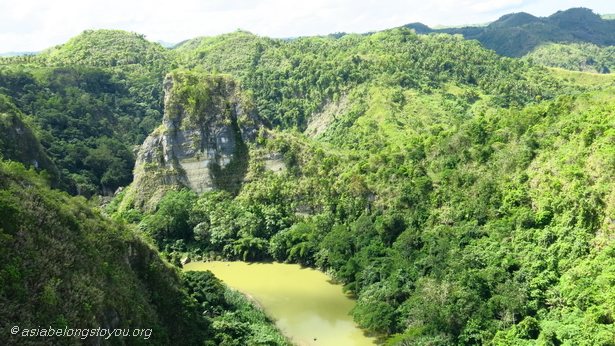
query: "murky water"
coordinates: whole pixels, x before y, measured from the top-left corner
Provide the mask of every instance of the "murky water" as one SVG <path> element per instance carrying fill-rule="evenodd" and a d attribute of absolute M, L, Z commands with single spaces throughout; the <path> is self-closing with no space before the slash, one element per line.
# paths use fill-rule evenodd
<path fill-rule="evenodd" d="M 376 340 L 364 336 L 363 331 L 356 326 L 349 314 L 355 302 L 344 294 L 340 285 L 335 285 L 329 282 L 329 277 L 317 270 L 302 268 L 298 265 L 275 263 L 217 262 L 193 262 L 185 265 L 184 270 L 190 271 L 209 270 L 228 285 L 252 297 L 275 321 L 281 331 L 299 345 L 353 346 L 374 345 Z"/>

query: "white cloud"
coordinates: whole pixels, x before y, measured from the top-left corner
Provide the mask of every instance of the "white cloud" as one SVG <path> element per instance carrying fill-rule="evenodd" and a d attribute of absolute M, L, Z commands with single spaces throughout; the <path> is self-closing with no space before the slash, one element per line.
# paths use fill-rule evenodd
<path fill-rule="evenodd" d="M 470 8 L 479 13 L 488 13 L 499 10 L 504 9 L 513 8 L 513 7 L 522 5 L 526 1 L 520 0 L 489 0 L 485 1 L 479 1 L 474 3 L 470 5 Z"/>
<path fill-rule="evenodd" d="M 115 28 L 139 32 L 147 35 L 149 39 L 175 42 L 200 35 L 212 35 L 233 31 L 240 28 L 262 35 L 277 37 L 323 34 L 342 31 L 349 32 L 363 32 L 383 29 L 417 21 L 432 25 L 442 24 L 453 25 L 477 23 L 493 20 L 505 13 L 513 11 L 527 11 L 539 15 L 547 15 L 557 10 L 575 6 L 589 7 L 601 12 L 615 12 L 615 2 L 596 0 L 409 0 L 312 0 L 305 1 L 277 0 L 101 0 L 94 1 L 90 0 L 0 0 L 0 52 L 39 50 L 58 44 L 86 29 Z"/>

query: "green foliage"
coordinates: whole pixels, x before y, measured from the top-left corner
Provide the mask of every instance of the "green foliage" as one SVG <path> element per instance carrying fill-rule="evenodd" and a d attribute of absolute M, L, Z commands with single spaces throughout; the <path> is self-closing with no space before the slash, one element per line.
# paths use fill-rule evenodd
<path fill-rule="evenodd" d="M 295 263 L 299 263 L 305 265 L 314 265 L 313 261 L 314 255 L 318 248 L 318 242 L 315 238 L 316 229 L 314 230 L 315 225 L 312 223 L 304 223 L 295 224 L 291 227 L 274 235 L 271 239 L 269 249 L 273 258 L 278 261 L 287 261 Z"/>
<path fill-rule="evenodd" d="M 615 46 L 601 47 L 587 43 L 578 43 L 564 44 L 550 43 L 538 47 L 524 57 L 535 63 L 547 66 L 562 68 L 570 70 L 603 73 L 609 73 L 615 69 Z"/>
<path fill-rule="evenodd" d="M 198 303 L 198 308 L 211 324 L 214 336 L 204 344 L 206 345 L 290 345 L 289 341 L 272 325 L 272 321 L 260 310 L 242 294 L 226 287 L 209 271 L 203 272 L 186 272 L 183 277 L 188 293 Z"/>
<path fill-rule="evenodd" d="M 171 191 L 164 196 L 159 203 L 156 211 L 152 214 L 145 216 L 139 225 L 141 229 L 149 234 L 161 248 L 179 239 L 186 240 L 193 238 L 192 228 L 189 222 L 191 208 L 196 199 L 196 194 L 186 189 L 178 191 Z"/>
<path fill-rule="evenodd" d="M 395 325 L 395 308 L 385 301 L 380 301 L 374 297 L 367 298 L 367 294 L 364 294 L 357 304 L 353 311 L 353 314 L 358 324 L 363 328 L 383 334 L 389 334 Z"/>
<path fill-rule="evenodd" d="M 2 344 L 23 344 L 23 338 L 13 336 L 4 326 L 20 325 L 23 329 L 43 326 L 58 328 L 152 328 L 150 339 L 135 338 L 103 342 L 124 342 L 132 344 L 168 345 L 176 335 L 181 335 L 186 344 L 198 344 L 207 339 L 208 328 L 181 287 L 177 272 L 159 259 L 156 251 L 123 226 L 107 219 L 92 210 L 83 198 L 72 198 L 65 194 L 49 189 L 40 175 L 18 163 L 1 161 L 0 167 L 0 296 L 2 332 L 0 338 Z M 46 342 L 70 345 L 82 344 L 82 339 L 63 337 L 50 339 Z"/>
<path fill-rule="evenodd" d="M 28 115 L 27 120 L 33 124 L 44 149 L 61 172 L 64 188 L 70 192 L 89 196 L 96 193 L 112 193 L 117 187 L 127 185 L 131 180 L 134 161 L 131 145 L 141 142 L 160 118 L 159 106 L 155 103 L 150 105 L 131 96 L 128 87 L 117 81 L 113 74 L 99 68 L 83 67 L 25 68 L 15 67 L 0 68 L 0 92 L 9 95 L 20 110 Z"/>
<path fill-rule="evenodd" d="M 162 76 L 153 74 L 175 66 L 231 75 L 205 80 L 200 72 L 174 71 L 178 81 L 169 112 L 171 118 L 183 109 L 196 116 L 212 110 L 225 120 L 229 101 L 212 91 L 231 85 L 236 77 L 247 95 L 242 106 L 252 107 L 274 130 L 261 130 L 259 139 L 241 148 L 243 182 L 224 191 L 209 191 L 198 196 L 186 190 L 167 192 L 155 209 L 144 213 L 119 206 L 131 206 L 130 193 L 121 194 L 106 209 L 116 219 L 137 223 L 175 263 L 183 253 L 202 258 L 288 261 L 321 268 L 358 298 L 352 317 L 363 327 L 401 345 L 552 344 L 612 344 L 615 332 L 613 318 L 613 216 L 615 212 L 615 129 L 612 77 L 545 69 L 524 61 L 500 57 L 459 36 L 438 35 L 420 36 L 404 28 L 363 35 L 346 35 L 280 40 L 261 38 L 244 32 L 189 41 L 161 57 L 139 37 L 115 32 L 89 33 L 46 55 L 51 67 L 40 61 L 0 68 L 0 90 L 34 126 L 44 148 L 78 193 L 93 194 L 127 184 L 132 161 L 129 144 L 138 144 L 159 119 Z M 81 239 L 86 257 L 59 257 L 54 263 L 91 263 L 110 280 L 79 288 L 96 303 L 88 308 L 100 312 L 107 298 L 112 306 L 122 306 L 136 316 L 133 322 L 154 321 L 164 332 L 161 340 L 191 330 L 204 334 L 186 333 L 198 341 L 206 334 L 214 344 L 284 344 L 261 314 L 236 293 L 226 291 L 210 273 L 186 275 L 187 296 L 164 264 L 129 232 L 86 208 L 85 201 L 45 190 L 43 199 L 32 198 L 39 192 L 14 181 L 20 174 L 35 182 L 41 178 L 10 162 L 2 166 L 13 178 L 0 180 L 0 244 L 12 250 L 25 221 L 43 239 L 26 248 L 24 257 L 3 253 L 0 293 L 26 301 L 31 293 L 21 283 L 25 274 L 22 258 L 45 259 L 32 250 L 48 247 L 60 253 L 80 254 L 70 243 Z M 73 274 L 55 268 L 37 281 L 36 300 L 23 311 L 45 322 L 61 307 Z M 145 60 L 120 50 L 90 62 L 87 39 L 103 42 L 109 37 L 146 52 Z M 535 25 L 533 16 L 507 16 L 486 29 L 493 41 L 502 40 L 503 28 Z M 577 15 L 593 20 L 585 10 L 554 14 L 548 21 L 566 24 Z M 80 308 L 69 304 L 63 318 L 69 321 L 90 321 Z M 68 241 L 49 238 L 65 229 L 77 234 L 85 228 L 85 236 Z M 129 265 L 121 260 L 127 251 L 126 239 L 140 251 Z M 264 157 L 279 157 L 285 169 L 272 171 Z M 58 219 L 43 235 L 35 223 Z M 533 42 L 527 46 L 503 48 L 525 51 Z M 100 277 L 78 269 L 83 277 Z M 143 290 L 153 296 L 132 297 Z M 143 71 L 144 80 L 129 71 Z"/>
<path fill-rule="evenodd" d="M 177 60 L 180 65 L 190 69 L 202 69 L 209 72 L 230 74 L 244 78 L 253 65 L 258 63 L 264 50 L 275 44 L 275 41 L 268 38 L 258 37 L 250 33 L 243 31 L 236 32 L 213 37 L 201 37 L 188 40 L 178 44 L 173 50 L 177 56 Z"/>
<path fill-rule="evenodd" d="M 105 218 L 92 210 L 82 198 L 72 198 L 63 193 L 50 190 L 41 176 L 17 163 L 0 161 L 0 303 L 3 307 L 0 317 L 3 326 L 19 325 L 23 328 L 42 326 L 78 328 L 149 328 L 153 330 L 149 339 L 138 338 L 103 340 L 103 345 L 116 343 L 166 345 L 177 341 L 180 336 L 182 345 L 289 345 L 288 341 L 273 325 L 272 321 L 241 294 L 231 291 L 209 272 L 189 272 L 182 275 L 159 258 L 158 253 L 122 225 Z M 182 210 L 186 214 L 195 196 L 187 191 L 180 191 L 165 196 L 158 211 L 159 215 L 174 216 L 168 221 L 167 228 L 182 229 L 187 221 L 180 218 Z M 3 329 L 0 340 L 4 344 L 20 343 L 21 338 L 14 338 L 8 330 Z M 82 343 L 80 338 L 50 338 L 53 343 L 70 345 Z"/>
<path fill-rule="evenodd" d="M 57 168 L 44 151 L 38 139 L 28 124 L 24 122 L 23 115 L 12 103 L 7 96 L 0 95 L 0 159 L 11 160 L 20 162 L 27 166 L 32 166 L 39 170 L 44 170 L 49 177 L 50 181 L 54 186 L 58 186 L 60 182 L 60 174 Z"/>
<path fill-rule="evenodd" d="M 179 60 L 183 66 L 200 68 L 232 74 L 242 81 L 245 89 L 253 91 L 258 114 L 275 126 L 305 128 L 310 117 L 328 102 L 338 99 L 358 85 L 366 83 L 393 85 L 430 91 L 451 80 L 461 83 L 478 86 L 482 90 L 498 97 L 497 101 L 503 105 L 532 102 L 536 96 L 549 97 L 554 91 L 548 78 L 541 76 L 537 82 L 526 74 L 527 66 L 518 62 L 501 58 L 492 52 L 480 49 L 477 43 L 463 40 L 460 36 L 441 35 L 431 36 L 418 36 L 407 29 L 396 29 L 365 36 L 357 35 L 346 35 L 340 38 L 328 37 L 312 37 L 286 41 L 266 39 L 240 32 L 210 39 L 199 39 L 181 44 L 177 49 L 184 58 Z"/>
<path fill-rule="evenodd" d="M 47 59 L 50 64 L 61 65 L 83 65 L 103 67 L 111 67 L 133 65 L 140 65 L 146 69 L 160 73 L 167 68 L 168 58 L 168 51 L 159 44 L 150 42 L 145 39 L 144 35 L 117 30 L 87 30 L 65 43 L 43 52 L 42 57 Z"/>
<path fill-rule="evenodd" d="M 34 63 L 23 64 L 19 61 L 0 67 L 0 93 L 11 97 L 14 103 L 28 118 L 48 155 L 61 172 L 63 189 L 75 194 L 89 195 L 102 193 L 110 194 L 119 187 L 130 184 L 134 162 L 131 145 L 142 143 L 148 133 L 157 126 L 162 116 L 162 79 L 172 64 L 167 50 L 159 45 L 146 41 L 142 35 L 112 30 L 85 31 L 67 43 L 40 54 Z"/>
<path fill-rule="evenodd" d="M 190 213 L 195 236 L 187 242 L 196 244 L 196 253 L 246 260 L 272 259 L 319 267 L 331 274 L 359 298 L 353 316 L 360 326 L 381 335 L 396 335 L 392 340 L 401 344 L 487 344 L 582 343 L 581 339 L 600 344 L 613 337 L 613 325 L 608 284 L 612 238 L 610 215 L 613 210 L 613 119 L 609 116 L 615 109 L 610 89 L 563 97 L 522 108 L 494 108 L 488 100 L 468 98 L 471 86 L 451 87 L 428 94 L 386 87 L 373 87 L 348 95 L 350 105 L 315 140 L 294 132 L 273 132 L 259 141 L 261 148 L 252 151 L 279 152 L 288 168 L 276 173 L 266 170 L 258 160 L 251 160 L 246 181 L 236 197 L 220 191 L 201 195 Z M 241 325 L 228 326 L 241 331 Z"/>
<path fill-rule="evenodd" d="M 190 72 L 186 70 L 176 70 L 171 73 L 168 78 L 173 81 L 168 108 L 168 116 L 171 121 L 176 121 L 180 116 L 179 112 L 186 111 L 189 116 L 187 121 L 194 126 L 205 122 L 204 116 L 214 114 L 230 120 L 231 109 L 227 99 L 228 95 L 228 90 L 232 90 L 236 87 L 233 79 L 223 75 L 209 75 Z"/>
<path fill-rule="evenodd" d="M 287 41 L 262 38 L 243 32 L 185 42 L 173 51 L 168 51 L 136 34 L 109 30 L 87 31 L 64 44 L 41 54 L 36 63 L 24 64 L 16 62 L 0 68 L 0 92 L 11 97 L 18 108 L 30 117 L 45 149 L 62 174 L 64 188 L 74 194 L 90 195 L 100 193 L 108 194 L 129 183 L 133 163 L 131 145 L 141 143 L 160 121 L 162 109 L 162 80 L 165 73 L 178 65 L 213 72 L 227 73 L 240 80 L 246 96 L 240 105 L 247 110 L 255 108 L 260 117 L 276 127 L 304 129 L 314 113 L 319 111 L 327 104 L 353 92 L 354 87 L 375 84 L 411 88 L 429 93 L 452 81 L 473 87 L 469 94 L 479 97 L 477 91 L 492 95 L 492 103 L 500 105 L 524 104 L 551 97 L 558 91 L 556 83 L 540 69 L 529 69 L 526 64 L 501 58 L 460 37 L 441 35 L 430 37 L 418 36 L 406 29 L 397 29 L 366 36 L 346 35 L 340 38 L 313 37 Z M 169 110 L 171 120 L 180 105 L 193 115 L 204 114 L 204 110 L 225 114 L 229 112 L 227 103 L 220 99 L 211 90 L 223 90 L 233 79 L 221 76 L 216 79 L 200 80 L 197 74 L 179 70 L 173 73 L 178 81 Z M 236 182 L 222 181 L 218 183 L 234 191 L 238 189 Z M 233 167 L 242 172 L 246 167 Z"/>

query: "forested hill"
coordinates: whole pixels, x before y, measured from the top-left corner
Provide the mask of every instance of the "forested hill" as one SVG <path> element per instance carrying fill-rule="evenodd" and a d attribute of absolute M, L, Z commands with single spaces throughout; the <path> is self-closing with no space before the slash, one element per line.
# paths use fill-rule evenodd
<path fill-rule="evenodd" d="M 157 187 L 139 183 L 117 197 L 108 212 L 136 224 L 170 255 L 180 253 L 199 258 L 215 256 L 231 259 L 288 261 L 326 270 L 359 297 L 353 317 L 363 327 L 386 338 L 391 345 L 495 345 L 586 344 L 608 345 L 614 339 L 612 274 L 613 228 L 613 115 L 615 111 L 612 76 L 548 70 L 526 61 L 502 57 L 474 42 L 445 34 L 419 35 L 403 28 L 370 34 L 276 40 L 241 32 L 184 42 L 174 50 L 178 64 L 197 73 L 225 73 L 238 80 L 260 116 L 272 125 L 248 149 L 249 164 L 240 191 L 217 190 L 199 195 L 187 189 L 169 192 L 161 198 L 156 210 L 141 210 L 134 196 Z M 181 89 L 193 91 L 192 104 L 208 103 L 209 97 L 199 96 L 197 85 L 186 84 Z M 279 157 L 284 169 L 272 171 L 264 158 Z M 165 124 L 152 135 L 164 133 Z"/>
<path fill-rule="evenodd" d="M 125 324 L 152 321 L 160 331 L 160 344 L 190 328 L 193 340 L 227 345 L 285 344 L 264 316 L 255 314 L 212 277 L 181 276 L 145 244 L 152 243 L 169 262 L 177 264 L 180 258 L 292 262 L 324 270 L 359 299 L 352 315 L 359 325 L 391 345 L 612 345 L 615 338 L 615 226 L 615 76 L 547 69 L 528 59 L 504 58 L 475 41 L 448 34 L 419 35 L 405 27 L 364 35 L 345 35 L 284 40 L 265 38 L 241 31 L 211 38 L 194 38 L 170 50 L 145 40 L 141 35 L 111 30 L 88 31 L 37 56 L 0 59 L 0 97 L 3 102 L 1 131 L 15 135 L 14 124 L 25 124 L 36 155 L 44 153 L 59 172 L 61 188 L 81 198 L 50 190 L 41 177 L 13 160 L 32 165 L 29 154 L 0 140 L 7 161 L 0 164 L 0 255 L 5 256 L 0 273 L 1 322 L 24 310 L 23 318 L 61 325 L 78 320 L 89 326 L 117 313 Z M 135 289 L 144 292 L 132 307 L 122 308 Z M 91 289 L 80 275 L 90 275 L 98 290 Z M 93 296 L 97 305 L 84 306 L 78 302 Z M 152 207 L 143 208 L 138 196 L 147 196 Z M 141 250 L 126 262 L 131 245 Z M 99 194 L 115 197 L 101 206 Z M 134 166 L 141 179 L 133 182 Z M 38 266 L 51 275 L 39 275 Z"/>
<path fill-rule="evenodd" d="M 165 74 L 172 66 L 168 51 L 159 45 L 148 41 L 141 35 L 114 30 L 84 31 L 62 45 L 50 49 L 36 56 L 13 57 L 0 59 L 0 94 L 4 94 L 23 113 L 30 124 L 35 128 L 41 143 L 48 155 L 58 168 L 63 189 L 75 194 L 89 196 L 99 193 L 109 194 L 132 181 L 133 146 L 141 144 L 149 132 L 156 127 L 162 116 L 162 80 Z"/>
<path fill-rule="evenodd" d="M 514 57 L 520 57 L 530 52 L 535 48 L 543 44 L 551 42 L 560 43 L 564 42 L 591 43 L 600 46 L 610 46 L 615 45 L 615 21 L 604 19 L 587 8 L 572 8 L 567 10 L 558 12 L 548 17 L 536 17 L 525 12 L 507 14 L 486 26 L 436 29 L 432 29 L 420 23 L 409 24 L 405 27 L 413 28 L 419 33 L 438 33 L 461 34 L 467 39 L 475 39 L 479 41 L 486 47 L 494 50 L 499 54 Z"/>
<path fill-rule="evenodd" d="M 417 36 L 407 29 L 395 29 L 367 36 L 349 35 L 339 38 L 310 37 L 290 41 L 264 38 L 243 31 L 210 38 L 198 38 L 185 42 L 172 51 L 145 40 L 142 35 L 112 30 L 87 31 L 61 45 L 36 56 L 0 59 L 0 93 L 7 95 L 37 130 L 41 144 L 60 171 L 62 184 L 70 193 L 88 196 L 101 193 L 109 194 L 131 182 L 134 163 L 133 146 L 140 144 L 162 119 L 162 81 L 165 73 L 177 67 L 230 74 L 242 82 L 252 95 L 260 117 L 276 127 L 305 129 L 310 117 L 328 101 L 338 98 L 358 85 L 379 82 L 428 92 L 446 84 L 457 83 L 472 86 L 472 91 L 489 93 L 493 104 L 503 105 L 522 104 L 553 96 L 556 89 L 555 81 L 542 70 L 525 63 L 500 57 L 480 47 L 477 43 L 446 35 L 434 36 Z"/>

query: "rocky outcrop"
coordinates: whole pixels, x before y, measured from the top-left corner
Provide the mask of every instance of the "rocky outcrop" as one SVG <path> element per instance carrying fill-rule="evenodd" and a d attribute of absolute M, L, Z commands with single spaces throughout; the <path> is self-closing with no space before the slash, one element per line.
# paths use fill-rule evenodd
<path fill-rule="evenodd" d="M 153 208 L 164 193 L 171 189 L 186 187 L 198 193 L 217 188 L 236 192 L 241 184 L 248 166 L 248 149 L 247 144 L 255 139 L 260 125 L 251 105 L 250 99 L 243 95 L 235 81 L 229 77 L 217 75 L 207 75 L 190 72 L 173 72 L 166 77 L 164 84 L 165 97 L 164 101 L 165 109 L 162 125 L 147 138 L 139 150 L 135 168 L 135 179 L 131 187 L 133 199 L 131 203 L 138 208 L 147 209 Z"/>
<path fill-rule="evenodd" d="M 349 100 L 347 95 L 342 95 L 338 100 L 326 103 L 322 109 L 322 111 L 311 116 L 308 122 L 307 127 L 304 132 L 308 137 L 316 138 L 325 133 L 329 126 L 335 122 L 336 118 L 347 111 L 349 106 Z"/>

